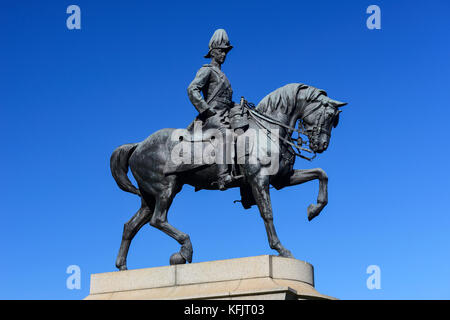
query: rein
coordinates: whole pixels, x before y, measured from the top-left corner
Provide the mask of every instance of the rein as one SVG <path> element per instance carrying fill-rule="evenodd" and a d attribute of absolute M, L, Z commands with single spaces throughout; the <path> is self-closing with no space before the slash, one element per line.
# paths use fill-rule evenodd
<path fill-rule="evenodd" d="M 302 147 L 303 144 L 306 144 L 300 137 L 296 140 L 290 136 L 294 131 L 300 134 L 306 135 L 304 131 L 302 126 L 301 130 L 295 128 L 285 124 L 277 120 L 262 114 L 255 109 L 255 105 L 246 101 L 245 99 L 241 99 L 244 101 L 241 104 L 244 108 L 248 110 L 249 114 L 257 124 L 261 127 L 266 130 L 266 135 L 270 138 L 269 130 L 259 119 L 265 120 L 266 121 L 277 125 L 283 127 L 288 130 L 286 135 L 289 139 L 279 136 L 279 139 L 298 150 L 298 153 L 294 150 L 287 150 L 290 152 L 299 157 L 309 161 L 313 160 L 316 156 L 316 153 L 310 149 Z M 321 105 L 320 104 L 315 108 L 314 108 L 300 119 L 300 123 L 305 117 L 311 114 L 318 109 Z M 310 157 L 307 157 L 301 154 L 301 150 L 310 153 L 314 153 L 314 156 Z M 301 144 L 299 147 L 298 143 Z"/>

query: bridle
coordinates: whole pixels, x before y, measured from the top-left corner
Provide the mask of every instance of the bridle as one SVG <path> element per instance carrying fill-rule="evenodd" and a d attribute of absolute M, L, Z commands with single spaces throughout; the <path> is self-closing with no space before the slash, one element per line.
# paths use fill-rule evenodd
<path fill-rule="evenodd" d="M 326 106 L 321 103 L 315 108 L 314 108 L 302 117 L 300 122 L 298 124 L 302 126 L 302 130 L 306 135 L 306 132 L 308 137 L 315 137 L 321 134 L 324 134 L 330 137 L 331 133 L 327 130 L 323 130 L 325 120 L 325 116 L 326 108 L 323 108 L 321 113 L 318 116 L 312 129 L 306 130 L 303 126 L 303 119 L 310 115 L 316 111 L 321 107 Z"/>
<path fill-rule="evenodd" d="M 286 149 L 295 156 L 311 161 L 315 158 L 317 154 L 309 148 L 302 147 L 302 145 L 306 145 L 310 142 L 304 142 L 300 135 L 306 135 L 310 141 L 310 137 L 314 137 L 320 134 L 326 134 L 330 136 L 329 132 L 323 129 L 323 121 L 319 121 L 324 118 L 325 108 L 317 119 L 315 124 L 311 130 L 305 130 L 303 123 L 304 118 L 305 118 L 313 113 L 324 105 L 320 103 L 309 111 L 299 119 L 299 125 L 300 129 L 287 125 L 277 120 L 262 114 L 256 110 L 254 104 L 242 99 L 241 104 L 248 112 L 248 113 L 255 122 L 255 123 L 266 131 L 266 135 L 270 138 L 270 130 L 262 123 L 260 119 L 264 120 L 270 123 L 272 123 L 287 129 L 286 137 L 278 137 L 281 141 L 293 147 L 299 151 L 297 152 L 292 149 Z M 311 157 L 308 157 L 301 154 L 302 151 L 315 154 Z M 298 138 L 296 139 L 292 138 L 291 136 L 293 132 L 298 132 Z"/>

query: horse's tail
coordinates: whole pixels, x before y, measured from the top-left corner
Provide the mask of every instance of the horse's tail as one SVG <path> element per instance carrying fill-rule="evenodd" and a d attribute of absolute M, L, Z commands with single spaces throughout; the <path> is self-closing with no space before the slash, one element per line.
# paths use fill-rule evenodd
<path fill-rule="evenodd" d="M 124 191 L 132 193 L 141 196 L 140 191 L 132 184 L 127 175 L 129 166 L 129 159 L 135 150 L 139 143 L 133 143 L 131 144 L 126 144 L 122 145 L 115 149 L 111 156 L 110 162 L 110 166 L 112 175 L 120 189 Z"/>

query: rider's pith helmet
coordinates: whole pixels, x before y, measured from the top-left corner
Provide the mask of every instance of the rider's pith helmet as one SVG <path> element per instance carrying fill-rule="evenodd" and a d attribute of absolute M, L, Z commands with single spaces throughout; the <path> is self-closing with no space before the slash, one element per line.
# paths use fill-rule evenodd
<path fill-rule="evenodd" d="M 214 49 L 220 48 L 228 50 L 225 52 L 227 52 L 233 48 L 234 47 L 230 45 L 230 42 L 227 34 L 225 30 L 223 29 L 217 29 L 214 33 L 210 40 L 209 45 L 209 50 L 207 54 L 206 53 L 205 58 L 211 58 L 211 51 Z"/>

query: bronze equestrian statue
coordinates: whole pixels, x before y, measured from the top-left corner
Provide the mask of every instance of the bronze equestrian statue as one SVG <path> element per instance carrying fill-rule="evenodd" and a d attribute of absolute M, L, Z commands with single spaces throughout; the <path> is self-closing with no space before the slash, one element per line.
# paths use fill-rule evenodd
<path fill-rule="evenodd" d="M 231 86 L 221 67 L 231 46 L 225 30 L 219 29 L 214 34 L 209 44 L 209 52 L 205 57 L 211 58 L 211 63 L 202 67 L 188 88 L 189 98 L 199 113 L 195 121 L 185 130 L 169 128 L 159 130 L 141 142 L 122 145 L 113 152 L 110 163 L 113 177 L 122 190 L 138 195 L 141 199 L 141 207 L 125 225 L 116 265 L 119 270 L 127 270 L 127 256 L 131 240 L 146 222 L 173 238 L 181 245 L 181 250 L 170 257 L 170 264 L 192 263 L 193 250 L 189 235 L 168 224 L 167 214 L 175 196 L 186 183 L 198 189 L 223 190 L 240 187 L 243 208 L 247 209 L 256 204 L 264 221 L 270 247 L 284 257 L 293 257 L 290 251 L 282 245 L 275 230 L 269 189 L 270 185 L 278 189 L 319 179 L 319 192 L 316 204 L 309 205 L 307 212 L 309 221 L 317 216 L 327 204 L 327 174 L 321 169 L 293 170 L 296 155 L 308 159 L 302 152 L 323 153 L 329 146 L 332 128 L 337 126 L 341 107 L 347 104 L 329 98 L 325 91 L 300 83 L 288 84 L 270 93 L 255 107 L 241 98 L 240 104 L 233 103 Z M 220 160 L 227 159 L 233 161 L 197 162 L 179 163 L 177 157 L 185 154 L 188 149 L 196 144 L 201 146 L 200 155 L 214 144 L 213 156 Z M 130 168 L 138 187 L 132 184 L 127 175 Z M 194 134 L 196 125 L 201 128 L 201 136 Z M 300 134 L 298 139 L 291 138 L 294 131 Z M 183 144 L 189 147 L 179 152 L 178 147 Z M 216 130 L 214 134 L 206 134 L 211 128 Z M 239 153 L 238 145 L 245 145 Z M 307 136 L 306 142 L 300 135 Z"/>

